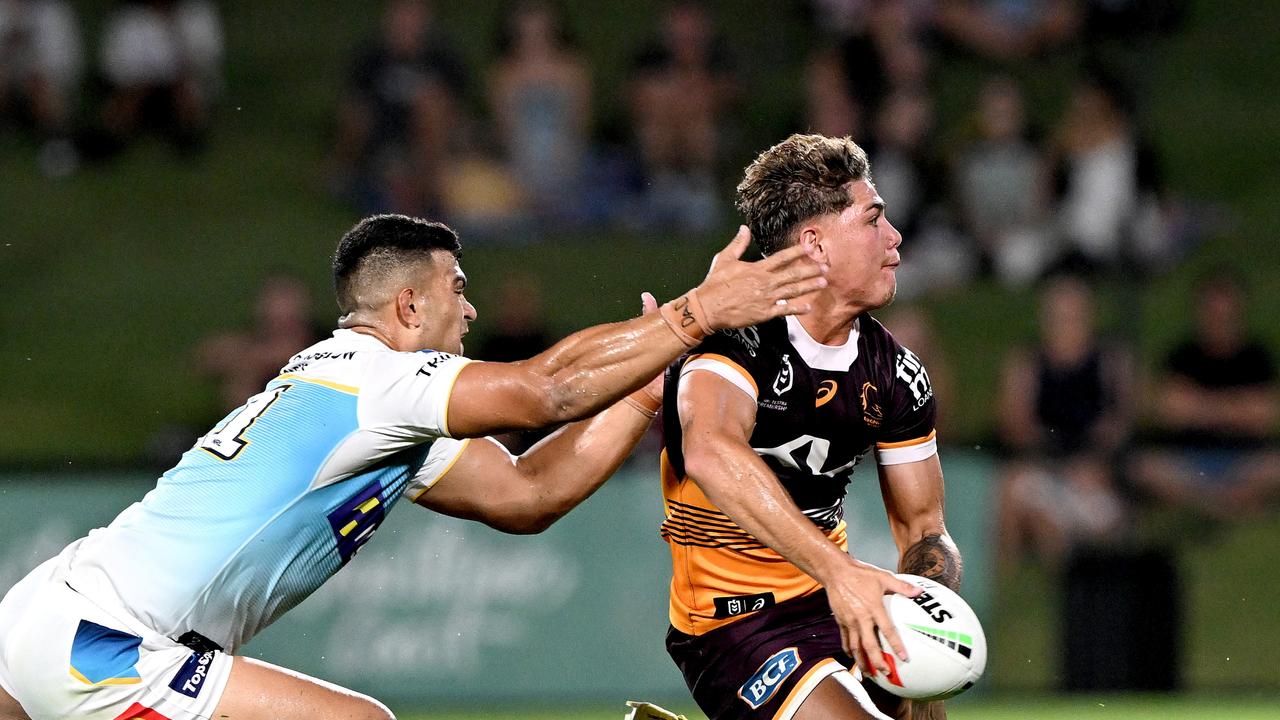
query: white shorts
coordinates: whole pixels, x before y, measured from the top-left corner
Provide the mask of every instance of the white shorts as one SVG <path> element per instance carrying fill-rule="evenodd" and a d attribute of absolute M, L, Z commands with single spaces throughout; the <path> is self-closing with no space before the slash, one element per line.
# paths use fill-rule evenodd
<path fill-rule="evenodd" d="M 108 612 L 69 587 L 62 579 L 65 561 L 61 555 L 45 562 L 12 588 L 0 603 L 0 686 L 18 701 L 33 720 L 74 717 L 95 720 L 209 720 L 225 688 L 233 657 L 217 651 L 198 653 L 142 626 L 137 620 L 119 612 Z"/>

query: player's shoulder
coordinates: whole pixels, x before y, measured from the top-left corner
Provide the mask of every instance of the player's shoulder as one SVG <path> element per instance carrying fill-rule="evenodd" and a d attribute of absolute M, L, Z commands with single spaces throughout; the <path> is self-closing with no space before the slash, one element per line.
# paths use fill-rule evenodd
<path fill-rule="evenodd" d="M 776 318 L 760 324 L 743 328 L 729 328 L 720 330 L 707 338 L 692 354 L 719 354 L 739 360 L 749 361 L 769 356 L 779 351 L 779 343 L 787 343 L 787 335 L 785 323 L 782 318 Z"/>
<path fill-rule="evenodd" d="M 887 327 L 870 314 L 865 313 L 858 318 L 858 331 L 864 342 L 880 347 L 896 349 L 901 346 Z"/>
<path fill-rule="evenodd" d="M 319 369 L 353 364 L 357 359 L 382 350 L 390 351 L 384 345 L 375 339 L 349 330 L 338 329 L 328 338 L 324 339 L 293 355 L 280 371 L 280 375 L 296 375 L 315 372 Z"/>
<path fill-rule="evenodd" d="M 429 377 L 438 369 L 459 356 L 439 351 L 403 352 L 392 349 L 374 337 L 345 329 L 337 329 L 331 336 L 295 354 L 280 371 L 280 378 L 327 384 L 338 389 L 357 390 L 370 380 L 415 373 Z"/>
<path fill-rule="evenodd" d="M 872 362 L 887 364 L 896 364 L 905 356 L 915 358 L 914 353 L 898 341 L 884 324 L 869 314 L 863 314 L 858 321 L 858 328 L 861 342 Z"/>

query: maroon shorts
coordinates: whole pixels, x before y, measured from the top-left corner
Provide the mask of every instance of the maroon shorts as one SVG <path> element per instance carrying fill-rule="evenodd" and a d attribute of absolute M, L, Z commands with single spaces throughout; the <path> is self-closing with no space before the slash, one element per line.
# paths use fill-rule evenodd
<path fill-rule="evenodd" d="M 710 720 L 767 720 L 773 718 L 803 678 L 818 666 L 832 660 L 849 669 L 854 661 L 843 651 L 840 632 L 828 604 L 826 593 L 821 591 L 775 605 L 699 636 L 690 636 L 671 627 L 667 635 L 667 649 L 682 673 L 695 701 Z"/>

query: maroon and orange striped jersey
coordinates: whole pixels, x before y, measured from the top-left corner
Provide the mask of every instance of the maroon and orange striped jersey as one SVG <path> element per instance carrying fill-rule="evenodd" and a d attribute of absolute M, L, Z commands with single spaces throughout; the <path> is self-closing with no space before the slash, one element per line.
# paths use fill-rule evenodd
<path fill-rule="evenodd" d="M 817 344 L 794 317 L 779 318 L 754 327 L 717 332 L 667 370 L 664 398 L 664 445 L 661 466 L 665 516 L 661 531 L 673 554 L 670 615 L 672 625 L 683 633 L 698 635 L 779 602 L 818 590 L 817 582 L 750 535 L 711 503 L 684 471 L 682 435 L 676 400 L 681 379 L 694 372 L 714 372 L 752 397 L 756 404 L 756 420 L 749 444 L 775 474 L 801 511 L 835 543 L 848 551 L 842 503 L 854 469 L 873 449 L 880 464 L 898 464 L 927 459 L 937 452 L 934 425 L 936 409 L 928 376 L 918 357 L 897 343 L 880 323 L 865 313 L 858 319 L 847 343 L 839 347 Z"/>

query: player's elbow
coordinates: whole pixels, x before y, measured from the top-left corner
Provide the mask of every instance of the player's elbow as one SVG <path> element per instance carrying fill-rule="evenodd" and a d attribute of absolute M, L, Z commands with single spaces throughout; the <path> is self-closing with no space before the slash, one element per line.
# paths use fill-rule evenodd
<path fill-rule="evenodd" d="M 514 493 L 506 497 L 502 503 L 493 505 L 485 515 L 484 522 L 492 528 L 508 534 L 521 535 L 531 535 L 543 532 L 572 509 L 573 504 L 539 492 L 531 485 L 529 491 Z"/>
<path fill-rule="evenodd" d="M 713 441 L 692 443 L 686 442 L 683 448 L 685 473 L 691 478 L 700 483 L 709 478 L 715 477 L 723 465 L 726 456 L 725 450 Z"/>
<path fill-rule="evenodd" d="M 530 508 L 489 518 L 486 523 L 492 528 L 501 532 L 514 535 L 531 535 L 538 534 L 546 530 L 566 513 L 543 508 Z"/>

